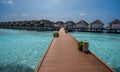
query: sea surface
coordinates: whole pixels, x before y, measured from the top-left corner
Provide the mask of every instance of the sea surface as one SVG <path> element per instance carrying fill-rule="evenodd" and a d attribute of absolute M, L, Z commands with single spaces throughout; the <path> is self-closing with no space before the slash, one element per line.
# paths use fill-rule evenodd
<path fill-rule="evenodd" d="M 99 58 L 111 67 L 117 72 L 120 72 L 120 34 L 115 34 L 101 33 L 96 33 L 82 32 L 72 32 L 71 35 L 77 39 L 79 41 L 84 40 L 88 40 L 89 44 L 89 50 L 93 53 Z"/>
<path fill-rule="evenodd" d="M 34 31 L 20 30 L 4 29 L 0 29 L 0 72 L 34 72 L 35 69 L 41 58 L 45 52 L 51 41 L 53 37 L 52 36 L 54 32 L 50 31 L 46 31 L 40 32 Z M 102 33 L 98 33 L 80 32 L 71 32 L 73 33 L 69 33 L 79 41 L 82 40 L 88 40 L 89 44 L 89 50 L 92 52 L 103 61 L 107 64 L 114 69 L 115 69 L 116 72 L 120 72 L 120 34 L 114 34 Z"/>
<path fill-rule="evenodd" d="M 48 31 L 42 32 L 32 31 L 20 30 L 4 29 L 0 29 L 0 72 L 34 72 L 35 69 L 41 58 L 45 52 L 51 41 L 53 37 L 53 32 Z"/>

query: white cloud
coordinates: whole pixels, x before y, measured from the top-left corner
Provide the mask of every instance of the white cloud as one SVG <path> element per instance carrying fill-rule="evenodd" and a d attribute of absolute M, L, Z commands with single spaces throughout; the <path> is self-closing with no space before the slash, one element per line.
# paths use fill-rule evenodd
<path fill-rule="evenodd" d="M 80 17 L 81 16 L 87 15 L 84 13 L 80 13 Z"/>
<path fill-rule="evenodd" d="M 13 5 L 13 0 L 1 0 L 2 3 L 10 5 Z"/>

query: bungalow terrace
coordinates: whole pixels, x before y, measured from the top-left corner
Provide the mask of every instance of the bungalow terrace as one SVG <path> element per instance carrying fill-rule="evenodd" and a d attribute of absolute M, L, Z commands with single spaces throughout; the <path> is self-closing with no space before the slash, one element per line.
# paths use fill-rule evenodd
<path fill-rule="evenodd" d="M 104 29 L 103 25 L 105 25 L 99 20 L 95 20 L 94 22 L 90 23 L 90 31 L 95 32 L 103 32 L 103 27 Z"/>
<path fill-rule="evenodd" d="M 117 19 L 109 23 L 109 27 L 108 31 L 111 32 L 120 32 L 120 20 Z"/>
<path fill-rule="evenodd" d="M 65 24 L 65 28 L 69 31 L 74 31 L 75 25 L 76 24 L 72 21 L 67 21 Z"/>
<path fill-rule="evenodd" d="M 77 24 L 76 22 L 76 27 L 77 31 L 88 31 L 88 23 L 86 21 L 83 20 L 79 21 Z"/>
<path fill-rule="evenodd" d="M 41 26 L 42 30 L 53 30 L 54 28 L 52 24 L 49 20 L 40 20 L 40 24 L 43 24 Z"/>

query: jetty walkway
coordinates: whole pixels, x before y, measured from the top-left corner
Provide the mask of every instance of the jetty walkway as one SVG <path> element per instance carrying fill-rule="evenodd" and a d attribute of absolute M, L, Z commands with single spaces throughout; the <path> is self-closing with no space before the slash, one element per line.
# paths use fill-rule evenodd
<path fill-rule="evenodd" d="M 61 29 L 59 32 L 59 37 L 57 38 L 53 38 L 53 39 L 50 45 L 47 50 L 42 59 L 38 65 L 35 71 L 36 72 L 114 72 L 113 70 L 100 60 L 94 55 L 92 53 L 88 54 L 85 53 L 78 50 L 77 42 L 69 33 L 65 33 L 64 29 Z"/>

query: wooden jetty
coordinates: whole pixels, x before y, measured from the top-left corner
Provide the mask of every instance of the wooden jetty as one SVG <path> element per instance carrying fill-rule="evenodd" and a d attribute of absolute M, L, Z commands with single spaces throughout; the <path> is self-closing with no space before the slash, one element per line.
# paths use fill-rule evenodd
<path fill-rule="evenodd" d="M 53 39 L 47 50 L 37 67 L 35 71 L 36 72 L 114 72 L 114 70 L 113 70 L 99 59 L 93 54 L 91 53 L 87 54 L 78 50 L 77 42 L 78 44 L 77 40 L 74 39 L 69 33 L 65 33 L 65 32 L 62 28 L 59 32 L 59 34 L 60 34 L 58 38 L 53 38 Z"/>

